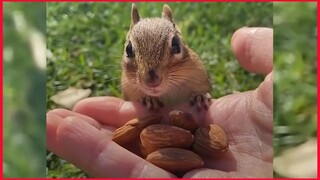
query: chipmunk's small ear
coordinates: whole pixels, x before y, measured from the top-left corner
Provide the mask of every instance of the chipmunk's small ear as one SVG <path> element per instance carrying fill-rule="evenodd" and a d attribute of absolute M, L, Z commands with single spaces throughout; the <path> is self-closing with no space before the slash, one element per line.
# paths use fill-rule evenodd
<path fill-rule="evenodd" d="M 173 24 L 172 13 L 172 12 L 170 8 L 166 3 L 163 7 L 162 16 L 164 18 L 172 22 Z"/>
<path fill-rule="evenodd" d="M 140 20 L 140 16 L 137 8 L 135 4 L 133 2 L 131 12 L 131 26 L 135 24 Z"/>

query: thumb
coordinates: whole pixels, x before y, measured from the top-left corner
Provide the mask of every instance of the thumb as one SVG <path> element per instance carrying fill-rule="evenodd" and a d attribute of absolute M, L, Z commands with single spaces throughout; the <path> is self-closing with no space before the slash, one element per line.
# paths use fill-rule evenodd
<path fill-rule="evenodd" d="M 246 69 L 251 72 L 258 73 L 266 74 L 270 73 L 273 68 L 273 30 L 269 28 L 251 28 L 245 27 L 236 31 L 233 35 L 231 41 L 231 45 L 232 49 L 240 64 Z"/>

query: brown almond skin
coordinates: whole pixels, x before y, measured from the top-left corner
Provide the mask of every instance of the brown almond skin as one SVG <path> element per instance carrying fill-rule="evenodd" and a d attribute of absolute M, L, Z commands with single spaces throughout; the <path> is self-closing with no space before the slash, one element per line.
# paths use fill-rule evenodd
<path fill-rule="evenodd" d="M 160 149 L 148 155 L 146 159 L 149 162 L 161 168 L 174 173 L 184 173 L 189 171 L 193 169 L 200 168 L 204 165 L 204 162 L 202 158 L 198 155 L 191 151 L 185 149 L 175 148 L 163 148 L 165 149 Z"/>
<path fill-rule="evenodd" d="M 192 134 L 188 131 L 184 129 L 178 127 L 162 124 L 155 124 L 149 126 L 142 131 L 140 135 L 141 145 L 143 146 L 144 150 L 145 153 L 148 154 L 156 150 L 163 148 L 173 147 L 180 148 L 187 148 L 191 146 L 193 142 L 194 138 Z"/>
<path fill-rule="evenodd" d="M 229 147 L 228 137 L 227 136 L 221 127 L 215 124 L 211 124 L 206 126 L 198 128 L 194 134 L 194 138 L 195 138 L 193 146 L 193 151 L 200 155 L 212 157 L 217 157 L 221 156 L 224 152 L 228 151 Z"/>
<path fill-rule="evenodd" d="M 195 119 L 193 117 L 190 113 L 178 110 L 174 110 L 169 113 L 169 123 L 174 126 L 175 126 L 188 130 L 193 133 L 195 130 L 199 128 L 199 126 Z"/>
<path fill-rule="evenodd" d="M 129 121 L 125 124 L 119 128 L 114 131 L 112 139 L 115 142 L 120 145 L 123 145 L 134 140 L 134 139 L 138 138 L 142 130 L 146 127 L 152 124 L 156 124 L 160 122 L 162 120 L 163 116 L 152 115 L 141 118 L 135 118 Z"/>
<path fill-rule="evenodd" d="M 140 152 L 143 158 L 146 158 L 150 153 L 147 149 L 147 148 L 142 145 L 140 141 L 139 148 L 140 148 Z"/>

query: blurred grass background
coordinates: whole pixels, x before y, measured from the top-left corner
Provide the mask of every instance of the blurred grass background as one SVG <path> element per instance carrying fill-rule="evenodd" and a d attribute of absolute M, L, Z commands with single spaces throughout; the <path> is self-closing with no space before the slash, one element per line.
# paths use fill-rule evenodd
<path fill-rule="evenodd" d="M 3 67 L 4 72 L 3 77 L 4 81 L 3 86 L 4 91 L 3 102 L 4 109 L 3 122 L 3 154 L 4 158 L 3 167 L 3 177 L 45 177 L 46 173 L 45 161 L 46 157 L 45 139 L 46 127 L 45 115 L 46 109 L 44 105 L 46 100 L 45 95 L 46 73 L 44 67 L 39 68 L 36 63 L 32 51 L 33 50 L 31 37 L 40 37 L 45 35 L 46 23 L 46 16 L 45 3 L 3 3 L 3 41 L 4 45 L 3 50 Z M 45 48 L 40 48 L 38 51 L 44 52 Z M 41 61 L 45 62 L 45 55 Z"/>
<path fill-rule="evenodd" d="M 316 92 L 317 88 L 316 84 L 317 68 L 317 48 L 316 50 L 317 28 L 316 20 L 317 14 L 317 3 L 274 3 L 274 155 L 277 156 L 287 148 L 294 147 L 304 142 L 311 137 L 316 137 L 317 133 L 317 96 Z M 280 175 L 275 173 L 275 177 L 280 177 Z"/>
<path fill-rule="evenodd" d="M 47 57 L 47 110 L 60 107 L 49 100 L 52 95 L 71 86 L 82 88 L 89 88 L 93 91 L 91 96 L 120 96 L 121 92 L 120 85 L 120 64 L 125 36 L 130 24 L 130 17 L 131 3 L 47 3 L 47 48 L 50 56 Z M 213 90 L 211 94 L 215 98 L 237 91 L 244 91 L 256 88 L 263 79 L 262 76 L 244 71 L 239 65 L 231 52 L 230 41 L 233 32 L 244 26 L 258 26 L 273 27 L 273 3 L 168 3 L 173 11 L 173 16 L 183 35 L 185 41 L 204 61 L 213 81 Z M 69 163 L 47 151 L 47 177 L 86 177 L 86 174 Z M 152 17 L 161 15 L 163 3 L 137 3 L 141 17 Z"/>

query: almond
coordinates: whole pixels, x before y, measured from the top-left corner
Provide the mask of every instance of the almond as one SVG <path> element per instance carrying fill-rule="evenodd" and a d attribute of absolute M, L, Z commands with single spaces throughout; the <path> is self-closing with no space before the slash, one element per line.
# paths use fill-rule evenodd
<path fill-rule="evenodd" d="M 218 156 L 222 154 L 220 153 L 226 152 L 229 148 L 229 144 L 227 135 L 225 133 L 221 127 L 215 124 L 211 124 L 206 126 L 198 128 L 195 133 L 194 136 L 195 140 L 194 141 L 193 147 L 193 151 L 201 155 L 213 157 L 217 157 Z"/>
<path fill-rule="evenodd" d="M 112 140 L 120 145 L 122 145 L 134 140 L 135 139 L 136 139 L 144 128 L 152 124 L 154 124 L 158 123 L 162 120 L 162 116 L 159 116 L 152 115 L 141 118 L 135 118 L 129 121 L 125 124 L 119 128 L 114 131 L 113 135 Z"/>
<path fill-rule="evenodd" d="M 192 114 L 185 112 L 177 110 L 174 110 L 169 113 L 169 123 L 174 126 L 175 126 L 188 130 L 193 133 L 199 126 L 195 119 L 193 118 Z"/>
<path fill-rule="evenodd" d="M 165 149 L 160 149 L 148 155 L 146 159 L 149 162 L 161 168 L 174 173 L 181 172 L 179 173 L 184 173 L 193 169 L 203 167 L 204 163 L 201 157 L 193 152 L 188 150 L 177 148 L 163 148 Z"/>
<path fill-rule="evenodd" d="M 186 148 L 190 147 L 193 142 L 194 138 L 192 134 L 188 131 L 184 129 L 177 127 L 168 125 L 160 124 L 155 124 L 149 126 L 142 131 L 140 135 L 141 144 L 142 144 L 145 153 L 148 154 L 156 150 L 163 148 L 171 147 L 182 148 Z"/>

